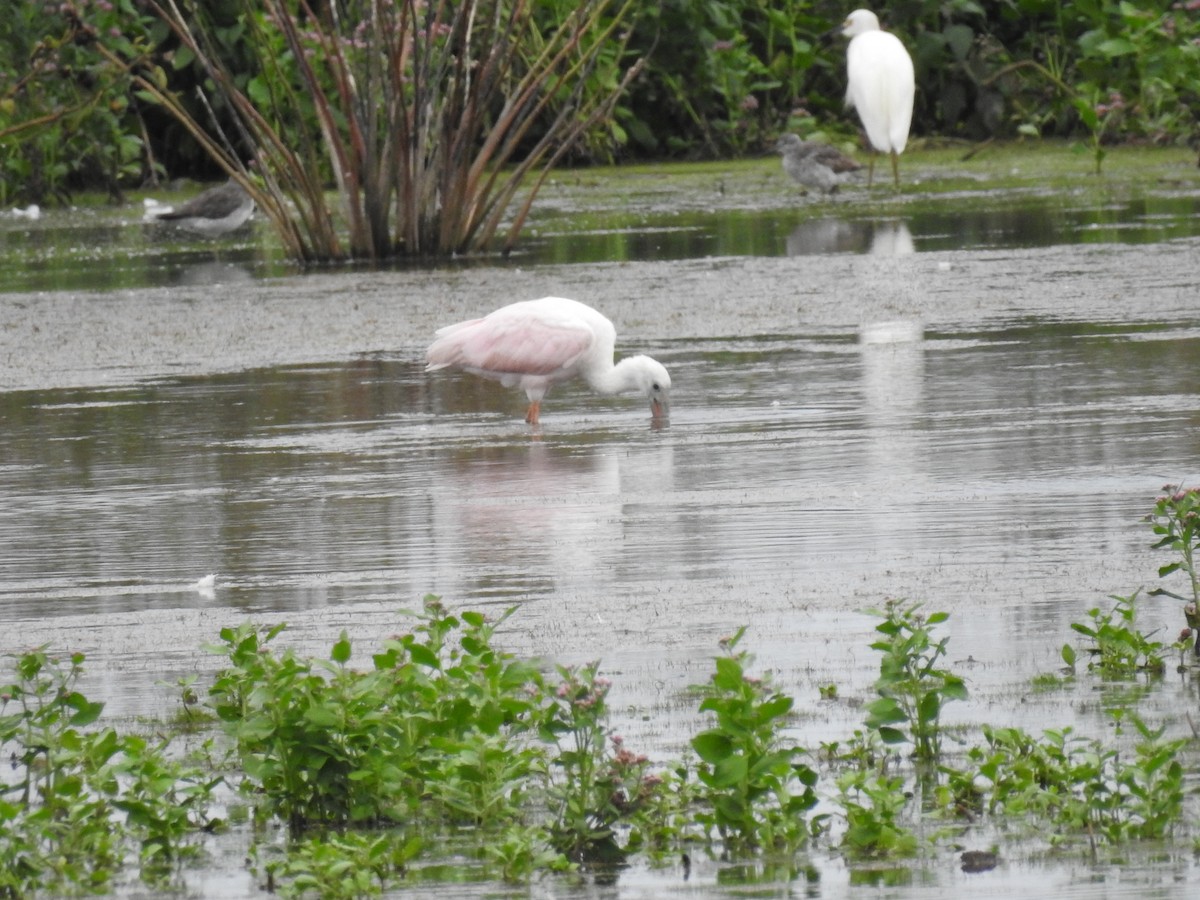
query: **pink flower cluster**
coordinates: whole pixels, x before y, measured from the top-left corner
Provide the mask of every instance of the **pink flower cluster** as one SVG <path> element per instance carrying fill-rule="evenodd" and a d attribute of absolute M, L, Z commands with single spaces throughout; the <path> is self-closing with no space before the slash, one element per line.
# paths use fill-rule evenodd
<path fill-rule="evenodd" d="M 637 754 L 622 745 L 624 742 L 622 737 L 618 735 L 612 735 L 611 740 L 615 749 L 615 753 L 613 759 L 615 766 L 619 768 L 625 768 L 643 765 L 648 762 L 648 757 L 643 754 Z"/>
<path fill-rule="evenodd" d="M 1104 116 L 1110 113 L 1119 111 L 1125 109 L 1125 102 L 1121 93 L 1114 90 L 1109 93 L 1109 103 L 1100 103 L 1096 105 L 1095 112 L 1100 116 Z"/>

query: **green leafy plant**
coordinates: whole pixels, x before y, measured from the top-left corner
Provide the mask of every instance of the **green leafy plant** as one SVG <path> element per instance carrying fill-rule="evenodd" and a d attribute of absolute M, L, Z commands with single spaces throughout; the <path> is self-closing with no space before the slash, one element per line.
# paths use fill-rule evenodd
<path fill-rule="evenodd" d="M 484 849 L 485 858 L 498 869 L 503 880 L 513 883 L 528 883 L 537 872 L 558 872 L 570 870 L 574 865 L 560 852 L 552 847 L 552 835 L 543 827 L 536 825 L 512 824 L 494 839 L 489 841 Z"/>
<path fill-rule="evenodd" d="M 133 0 L 107 0 L 103 3 L 84 0 L 64 0 L 54 3 L 9 3 L 0 17 L 0 205 L 65 200 L 74 189 L 102 187 L 114 198 L 121 197 L 121 184 L 140 180 L 149 167 L 140 110 L 132 94 L 132 78 L 124 66 L 107 59 L 97 46 L 100 39 L 129 56 L 146 52 L 149 45 L 149 23 Z"/>
<path fill-rule="evenodd" d="M 889 601 L 884 610 L 874 612 L 885 618 L 875 629 L 883 636 L 870 645 L 882 655 L 876 689 L 881 697 L 868 705 L 867 727 L 877 730 L 886 743 L 912 742 L 917 759 L 931 761 L 939 757 L 941 745 L 940 716 L 944 702 L 967 699 L 967 689 L 962 678 L 937 665 L 945 654 L 948 636 L 935 641 L 932 629 L 948 619 L 948 615 L 940 612 L 924 615 L 919 604 L 903 605 L 898 601 Z"/>
<path fill-rule="evenodd" d="M 539 729 L 543 739 L 556 745 L 551 764 L 558 773 L 551 791 L 554 819 L 551 829 L 551 843 L 574 862 L 616 861 L 624 855 L 616 840 L 616 826 L 631 820 L 647 805 L 662 783 L 662 778 L 649 772 L 649 759 L 626 748 L 623 738 L 609 730 L 606 698 L 612 683 L 598 674 L 598 663 L 575 667 L 558 667 L 559 683 L 548 695 L 548 705 Z"/>
<path fill-rule="evenodd" d="M 889 745 L 885 744 L 877 729 L 871 728 L 855 730 L 848 740 L 826 742 L 821 745 L 821 758 L 839 767 L 851 767 L 860 771 L 886 771 L 891 751 Z"/>
<path fill-rule="evenodd" d="M 407 838 L 399 832 L 385 831 L 380 833 L 317 834 L 293 843 L 284 857 L 263 862 L 255 857 L 256 868 L 265 873 L 268 890 L 284 897 L 318 896 L 335 900 L 352 900 L 381 896 L 385 887 L 420 853 L 420 838 Z"/>
<path fill-rule="evenodd" d="M 215 650 L 227 659 L 207 698 L 225 727 L 231 752 L 213 757 L 217 734 L 204 743 L 206 774 L 182 761 L 166 742 L 98 726 L 102 708 L 78 691 L 83 656 L 59 662 L 40 648 L 15 659 L 13 681 L 0 689 L 0 747 L 16 761 L 16 777 L 0 789 L 0 896 L 24 896 L 38 890 L 67 894 L 108 890 L 126 859 L 140 858 L 142 878 L 161 891 L 197 851 L 197 836 L 225 825 L 208 814 L 220 769 L 250 797 L 256 824 L 275 818 L 291 826 L 282 842 L 267 839 L 271 828 L 255 829 L 248 855 L 267 889 L 288 896 L 370 897 L 390 891 L 428 847 L 453 847 L 492 877 L 525 884 L 541 873 L 620 865 L 634 851 L 651 855 L 718 837 L 725 858 L 763 851 L 787 859 L 808 838 L 841 831 L 839 849 L 852 860 L 905 858 L 922 850 L 922 817 L 931 811 L 976 823 L 988 815 L 1050 835 L 1051 844 L 1117 845 L 1169 837 L 1184 819 L 1190 766 L 1185 743 L 1136 715 L 1138 695 L 1106 696 L 1114 729 L 1106 741 L 1086 739 L 1067 727 L 1033 737 L 1018 728 L 983 728 L 985 743 L 968 749 L 962 766 L 939 758 L 935 785 L 922 757 L 915 768 L 894 750 L 898 727 L 868 725 L 820 749 L 837 793 L 825 798 L 835 812 L 815 815 L 818 776 L 786 733 L 793 700 L 749 670 L 753 659 L 740 647 L 746 629 L 723 641 L 698 709 L 712 720 L 690 743 L 696 755 L 654 772 L 647 757 L 632 751 L 609 724 L 609 684 L 596 664 L 555 667 L 552 674 L 495 648 L 496 631 L 512 610 L 492 621 L 478 612 L 451 613 L 431 595 L 418 613 L 406 613 L 412 630 L 383 639 L 366 670 L 353 669 L 350 640 L 339 636 L 325 659 L 306 658 L 276 645 L 284 628 L 225 628 Z M 898 709 L 918 709 L 931 690 L 949 697 L 961 683 L 937 667 L 947 644 L 930 633 L 944 618 L 892 603 L 874 647 L 885 652 Z M 915 769 L 920 801 L 907 789 Z"/>
<path fill-rule="evenodd" d="M 1112 92 L 1102 100 L 1100 91 L 1093 85 L 1085 84 L 1078 87 L 1076 95 L 1072 100 L 1080 120 L 1088 130 L 1095 174 L 1101 175 L 1103 161 L 1107 152 L 1105 148 L 1106 138 L 1111 125 L 1118 118 L 1125 107 L 1124 101 L 1119 92 Z"/>
<path fill-rule="evenodd" d="M 1189 594 L 1182 596 L 1162 588 L 1155 590 L 1151 594 L 1171 596 L 1186 602 L 1183 611 L 1187 625 L 1174 646 L 1182 647 L 1195 634 L 1194 654 L 1200 657 L 1200 573 L 1197 569 L 1197 550 L 1200 545 L 1200 489 L 1184 489 L 1181 485 L 1167 484 L 1156 500 L 1154 510 L 1147 518 L 1158 538 L 1152 549 L 1169 549 L 1177 553 L 1179 558 L 1158 568 L 1160 579 L 1181 571 L 1188 577 Z"/>
<path fill-rule="evenodd" d="M 1197 558 L 1200 547 L 1200 489 L 1193 488 L 1185 489 L 1182 485 L 1166 484 L 1156 499 L 1154 508 L 1147 518 L 1157 539 L 1153 545 L 1153 549 L 1168 549 L 1177 554 L 1178 558 L 1159 567 L 1158 572 L 1160 578 L 1165 578 L 1176 572 L 1183 572 L 1188 578 L 1188 594 L 1182 597 L 1163 589 L 1158 592 L 1195 604 L 1200 604 L 1200 571 L 1197 567 Z"/>
<path fill-rule="evenodd" d="M 1195 100 L 1200 96 L 1200 49 L 1196 45 L 1200 27 L 1193 12 L 1176 3 L 1164 9 L 1124 2 L 1104 5 L 1104 15 L 1093 18 L 1092 26 L 1077 36 L 1078 66 L 1081 77 L 1080 94 L 1091 92 L 1107 98 L 1102 118 L 1113 117 L 1112 128 L 1160 142 L 1196 128 Z"/>
<path fill-rule="evenodd" d="M 221 630 L 222 644 L 212 648 L 228 657 L 229 666 L 218 675 L 210 692 L 214 708 L 233 736 L 250 791 L 261 792 L 296 834 L 313 824 L 402 822 L 429 800 L 439 803 L 445 816 L 481 824 L 508 820 L 520 806 L 524 780 L 540 762 L 537 752 L 507 743 L 527 728 L 537 708 L 537 691 L 524 688 L 541 680 L 536 668 L 491 648 L 491 635 L 496 625 L 474 611 L 452 617 L 433 596 L 427 598 L 415 632 L 386 640 L 366 673 L 349 667 L 352 648 L 344 633 L 332 648 L 329 660 L 303 659 L 288 649 L 276 655 L 268 645 L 282 632 L 282 625 L 264 631 L 249 625 Z"/>
<path fill-rule="evenodd" d="M 915 834 L 900 823 L 900 818 L 910 799 L 902 778 L 856 769 L 844 773 L 837 778 L 838 796 L 837 801 L 846 820 L 847 827 L 842 839 L 841 847 L 852 856 L 883 857 L 899 857 L 910 856 L 917 852 L 919 844 Z"/>
<path fill-rule="evenodd" d="M 1136 627 L 1137 612 L 1136 601 L 1140 591 L 1126 597 L 1113 596 L 1114 606 L 1106 611 L 1097 606 L 1087 611 L 1092 624 L 1072 623 L 1070 628 L 1094 642 L 1088 668 L 1100 671 L 1104 676 L 1126 678 L 1143 671 L 1161 675 L 1165 668 L 1163 642 L 1153 641 Z M 1064 648 L 1064 659 L 1069 655 Z"/>
<path fill-rule="evenodd" d="M 1039 741 L 1017 728 L 983 728 L 987 746 L 972 749 L 968 755 L 974 766 L 965 776 L 989 812 L 1053 825 L 1057 841 L 1085 836 L 1094 850 L 1099 839 L 1115 845 L 1129 840 L 1156 839 L 1168 834 L 1183 812 L 1184 768 L 1177 758 L 1185 740 L 1162 740 L 1163 729 L 1152 729 L 1136 716 L 1129 716 L 1140 737 L 1131 759 L 1099 741 L 1077 737 L 1071 728 L 1046 730 Z"/>
<path fill-rule="evenodd" d="M 691 744 L 701 761 L 696 774 L 701 786 L 699 795 L 708 810 L 698 815 L 701 824 L 717 832 L 730 850 L 798 846 L 808 837 L 804 815 L 815 806 L 817 773 L 797 758 L 805 754 L 804 749 L 784 742 L 781 730 L 794 703 L 791 697 L 772 690 L 769 678 L 749 675 L 746 670 L 752 658 L 737 647 L 745 633 L 744 627 L 722 642 L 724 654 L 716 658 L 716 669 L 709 683 L 700 688 L 705 695 L 699 708 L 716 716 L 716 726 L 693 737 Z"/>
<path fill-rule="evenodd" d="M 176 863 L 196 853 L 195 837 L 218 825 L 206 814 L 219 780 L 170 757 L 166 744 L 96 726 L 104 705 L 87 699 L 77 686 L 83 672 L 84 655 L 77 653 L 64 662 L 41 648 L 23 653 L 14 663 L 14 681 L 0 688 L 0 746 L 9 752 L 17 777 L 0 791 L 0 896 L 26 896 L 37 890 L 71 892 L 104 890 L 123 865 L 130 843 L 139 849 L 144 879 L 159 885 L 172 875 Z"/>

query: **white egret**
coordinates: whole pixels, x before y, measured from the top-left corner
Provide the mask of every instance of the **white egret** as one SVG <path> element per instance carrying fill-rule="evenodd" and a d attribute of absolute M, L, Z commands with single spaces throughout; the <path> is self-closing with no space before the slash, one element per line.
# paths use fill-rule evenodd
<path fill-rule="evenodd" d="M 847 51 L 847 72 L 848 80 L 846 103 L 856 109 L 871 144 L 876 151 L 890 155 L 895 183 L 899 187 L 898 158 L 906 147 L 911 121 L 915 91 L 914 62 L 896 35 L 881 30 L 877 16 L 869 10 L 859 8 L 849 15 L 841 27 L 841 33 L 850 40 Z M 872 156 L 868 173 L 868 187 L 872 184 L 874 160 Z"/>

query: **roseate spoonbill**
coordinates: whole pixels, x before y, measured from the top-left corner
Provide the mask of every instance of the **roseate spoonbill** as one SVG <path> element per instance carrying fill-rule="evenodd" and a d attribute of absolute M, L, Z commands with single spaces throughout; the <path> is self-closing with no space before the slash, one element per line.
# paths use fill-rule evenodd
<path fill-rule="evenodd" d="M 898 158 L 906 147 L 911 121 L 915 91 L 914 70 L 912 60 L 904 46 L 895 35 L 881 30 L 877 16 L 869 10 L 857 9 L 848 16 L 840 28 L 841 33 L 850 40 L 847 50 L 847 84 L 846 103 L 856 109 L 872 147 L 878 152 L 890 154 L 895 184 L 899 187 Z M 874 157 L 871 158 L 868 175 L 868 188 L 873 180 Z"/>
<path fill-rule="evenodd" d="M 835 192 L 848 174 L 861 169 L 862 165 L 831 145 L 813 141 L 802 141 L 796 134 L 784 134 L 777 140 L 776 149 L 782 156 L 782 165 L 787 175 L 802 185 L 814 188 L 827 194 Z"/>
<path fill-rule="evenodd" d="M 596 310 L 578 301 L 557 297 L 547 297 L 503 306 L 486 316 L 440 328 L 426 353 L 427 371 L 453 367 L 524 390 L 529 400 L 526 423 L 539 424 L 540 403 L 552 384 L 579 375 L 596 391 L 604 395 L 638 391 L 649 399 L 653 418 L 659 421 L 668 414 L 671 379 L 666 369 L 653 358 L 640 355 L 624 358 L 614 365 L 615 328 L 610 320 Z"/>
<path fill-rule="evenodd" d="M 254 212 L 255 202 L 235 180 L 231 179 L 223 185 L 206 191 L 175 209 L 157 214 L 155 218 L 210 237 L 230 232 L 244 224 Z"/>

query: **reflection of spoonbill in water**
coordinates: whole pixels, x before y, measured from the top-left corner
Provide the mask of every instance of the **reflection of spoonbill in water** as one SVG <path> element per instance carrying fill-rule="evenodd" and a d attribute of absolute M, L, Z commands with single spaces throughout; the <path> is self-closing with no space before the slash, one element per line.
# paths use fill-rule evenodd
<path fill-rule="evenodd" d="M 536 300 L 519 302 L 501 308 L 482 318 L 462 322 L 439 329 L 426 355 L 427 371 L 453 367 L 524 390 L 530 402 L 525 420 L 532 425 L 539 422 L 540 403 L 552 384 L 579 375 L 593 390 L 604 395 L 638 391 L 649 399 L 653 418 L 660 419 L 667 415 L 671 382 L 666 369 L 652 358 L 640 355 L 625 358 L 614 365 L 615 327 L 603 314 L 580 302 L 558 297 L 547 297 Z"/>
<path fill-rule="evenodd" d="M 906 147 L 911 121 L 915 91 L 914 70 L 912 60 L 904 46 L 895 35 L 881 30 L 877 16 L 869 10 L 859 9 L 851 13 L 841 27 L 841 33 L 850 39 L 847 51 L 847 72 L 848 82 L 846 102 L 857 110 L 870 143 L 876 151 L 890 154 L 895 184 L 899 186 L 898 157 Z M 874 161 L 872 157 L 868 171 L 868 187 L 872 184 Z"/>

